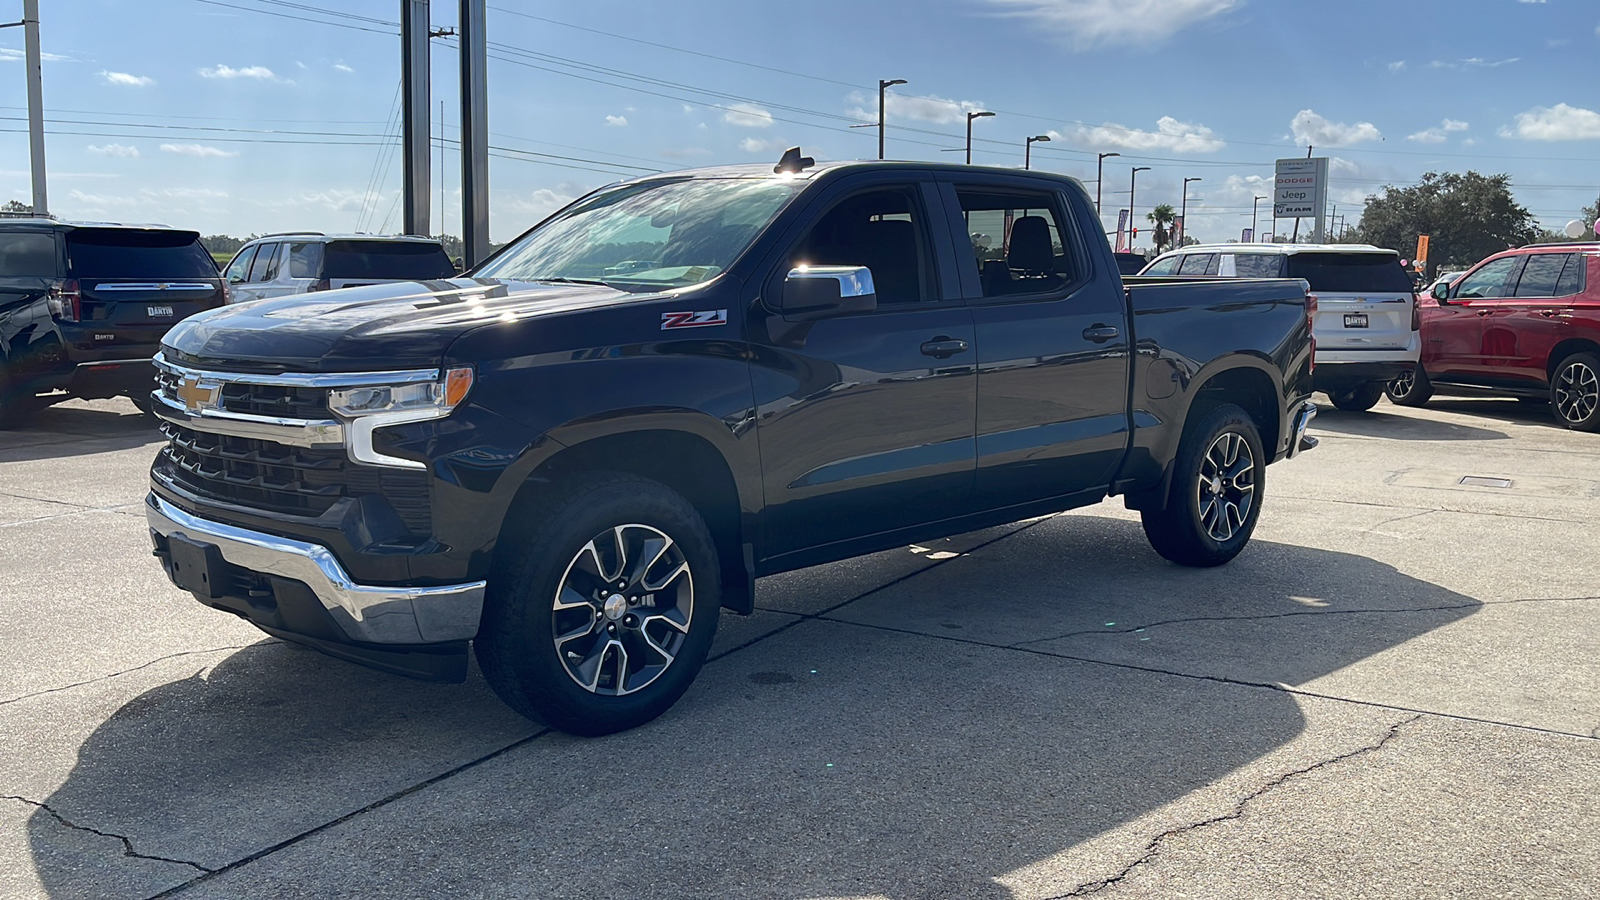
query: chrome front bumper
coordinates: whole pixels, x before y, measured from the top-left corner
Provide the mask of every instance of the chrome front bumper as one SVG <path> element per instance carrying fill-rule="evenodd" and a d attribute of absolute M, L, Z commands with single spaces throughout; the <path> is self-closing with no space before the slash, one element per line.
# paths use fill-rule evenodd
<path fill-rule="evenodd" d="M 1315 448 L 1318 444 L 1318 439 L 1305 434 L 1310 422 L 1317 416 L 1317 408 L 1311 400 L 1305 400 L 1292 418 L 1292 434 L 1285 458 L 1292 459 L 1301 452 Z"/>
<path fill-rule="evenodd" d="M 151 531 L 166 538 L 176 534 L 196 542 L 215 545 L 224 561 L 249 571 L 291 579 L 307 585 L 338 626 L 353 641 L 382 644 L 416 644 L 468 640 L 475 636 L 479 627 L 486 581 L 431 587 L 371 586 L 355 584 L 327 547 L 230 526 L 189 515 L 153 494 L 147 495 L 147 518 Z"/>

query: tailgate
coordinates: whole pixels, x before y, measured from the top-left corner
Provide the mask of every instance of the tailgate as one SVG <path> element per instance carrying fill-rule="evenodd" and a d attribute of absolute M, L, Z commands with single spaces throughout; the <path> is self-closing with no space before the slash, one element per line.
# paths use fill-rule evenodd
<path fill-rule="evenodd" d="M 1319 350 L 1405 349 L 1411 340 L 1412 311 L 1415 298 L 1411 293 L 1317 293 L 1318 307 L 1313 330 Z"/>

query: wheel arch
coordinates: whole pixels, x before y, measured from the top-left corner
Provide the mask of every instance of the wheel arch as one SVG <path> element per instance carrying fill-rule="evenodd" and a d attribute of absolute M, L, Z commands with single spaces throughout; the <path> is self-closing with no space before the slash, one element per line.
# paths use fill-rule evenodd
<path fill-rule="evenodd" d="M 1562 361 L 1575 353 L 1586 352 L 1600 355 L 1600 343 L 1588 338 L 1568 338 L 1557 343 L 1551 350 L 1546 363 L 1547 382 L 1553 381 L 1556 370 Z"/>

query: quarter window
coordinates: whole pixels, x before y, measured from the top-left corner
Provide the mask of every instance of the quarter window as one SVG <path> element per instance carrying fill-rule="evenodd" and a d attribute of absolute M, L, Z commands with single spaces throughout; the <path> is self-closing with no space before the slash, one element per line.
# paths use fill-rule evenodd
<path fill-rule="evenodd" d="M 323 244 L 315 242 L 294 242 L 289 244 L 290 278 L 318 278 L 323 258 Z"/>
<path fill-rule="evenodd" d="M 1557 285 L 1554 296 L 1559 297 L 1566 297 L 1581 293 L 1586 289 L 1586 272 L 1588 264 L 1588 257 L 1582 254 L 1570 254 Z"/>
<path fill-rule="evenodd" d="M 1538 254 L 1529 256 L 1517 286 L 1515 296 L 1519 298 L 1539 298 L 1556 296 L 1558 282 L 1571 254 Z"/>

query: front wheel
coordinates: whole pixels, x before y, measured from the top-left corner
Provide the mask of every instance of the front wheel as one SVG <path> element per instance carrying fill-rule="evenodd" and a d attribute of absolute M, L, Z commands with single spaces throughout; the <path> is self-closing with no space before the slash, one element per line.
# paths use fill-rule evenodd
<path fill-rule="evenodd" d="M 514 710 L 562 730 L 579 735 L 603 735 L 642 725 L 666 711 L 686 691 L 704 661 L 716 630 L 720 603 L 717 554 L 703 518 L 687 500 L 659 483 L 621 474 L 577 475 L 558 487 L 508 531 L 487 587 L 483 622 L 474 648 L 489 686 Z"/>
<path fill-rule="evenodd" d="M 1421 407 L 1426 403 L 1433 393 L 1432 385 L 1420 363 L 1418 363 L 1412 372 L 1404 374 L 1390 381 L 1384 391 L 1391 402 L 1397 405 L 1413 407 Z"/>
<path fill-rule="evenodd" d="M 1167 502 L 1161 509 L 1141 511 L 1142 524 L 1151 546 L 1164 558 L 1186 566 L 1211 567 L 1227 563 L 1245 547 L 1258 520 L 1264 482 L 1266 458 L 1255 422 L 1241 407 L 1230 403 L 1219 405 L 1186 430 L 1180 444 Z"/>
<path fill-rule="evenodd" d="M 1335 407 L 1343 411 L 1362 412 L 1371 409 L 1385 393 L 1385 384 L 1375 382 L 1363 384 L 1354 390 L 1346 392 L 1330 393 L 1329 397 Z"/>
<path fill-rule="evenodd" d="M 1569 355 L 1557 365 L 1551 384 L 1551 405 L 1556 418 L 1568 428 L 1588 432 L 1600 431 L 1600 357 L 1587 351 Z"/>

